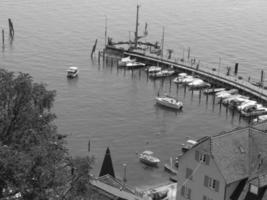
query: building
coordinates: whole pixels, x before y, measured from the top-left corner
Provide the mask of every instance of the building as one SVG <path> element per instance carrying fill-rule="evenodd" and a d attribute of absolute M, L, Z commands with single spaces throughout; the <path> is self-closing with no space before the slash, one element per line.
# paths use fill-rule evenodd
<path fill-rule="evenodd" d="M 108 174 L 105 175 L 91 180 L 90 185 L 91 183 L 92 194 L 90 198 L 93 200 L 100 200 L 98 199 L 105 200 L 140 200 L 142 199 L 141 194 L 140 194 L 134 189 L 127 185 L 122 181 Z"/>
<path fill-rule="evenodd" d="M 255 127 L 240 128 L 229 132 L 224 132 L 214 136 L 206 137 L 199 139 L 195 145 L 181 157 L 179 164 L 179 170 L 177 180 L 177 191 L 176 200 L 183 200 L 187 199 L 196 200 L 260 200 L 267 199 L 267 134 L 261 126 L 261 128 Z"/>

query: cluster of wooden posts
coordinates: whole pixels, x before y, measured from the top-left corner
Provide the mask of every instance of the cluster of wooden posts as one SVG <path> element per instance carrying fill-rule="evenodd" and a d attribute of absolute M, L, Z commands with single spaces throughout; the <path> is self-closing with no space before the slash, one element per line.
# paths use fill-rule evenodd
<path fill-rule="evenodd" d="M 10 41 L 13 41 L 14 37 L 14 27 L 12 22 L 10 18 L 8 19 L 9 31 L 9 35 Z M 5 31 L 6 30 L 2 29 L 2 44 L 3 50 L 5 47 Z"/>

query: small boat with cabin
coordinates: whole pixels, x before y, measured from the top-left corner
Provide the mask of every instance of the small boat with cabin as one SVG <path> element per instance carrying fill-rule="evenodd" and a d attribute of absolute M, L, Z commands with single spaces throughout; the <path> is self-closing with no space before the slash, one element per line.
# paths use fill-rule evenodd
<path fill-rule="evenodd" d="M 129 55 L 128 57 L 120 58 L 122 59 L 118 61 L 118 66 L 120 67 L 124 67 L 129 63 L 137 61 L 135 59 L 131 59 Z"/>
<path fill-rule="evenodd" d="M 139 158 L 140 162 L 141 162 L 149 166 L 153 167 L 157 167 L 160 162 L 160 159 L 154 156 L 153 157 L 153 152 L 151 151 L 145 150 L 147 151 L 145 151 L 139 155 Z"/>
<path fill-rule="evenodd" d="M 209 88 L 204 90 L 204 94 L 208 95 L 209 94 L 213 94 L 218 92 L 225 91 L 225 88 Z"/>
<path fill-rule="evenodd" d="M 177 84 L 179 84 L 183 83 L 183 81 L 187 76 L 187 74 L 185 73 L 179 73 L 177 77 L 173 79 L 173 82 Z"/>
<path fill-rule="evenodd" d="M 145 70 L 150 74 L 153 74 L 161 71 L 163 69 L 161 67 L 157 66 L 151 66 Z"/>
<path fill-rule="evenodd" d="M 145 64 L 140 62 L 132 61 L 134 62 L 130 62 L 126 63 L 126 67 L 129 69 L 133 69 L 141 67 L 145 67 L 147 65 Z"/>
<path fill-rule="evenodd" d="M 161 78 L 170 76 L 174 74 L 176 72 L 173 70 L 162 70 L 158 72 L 150 75 L 152 77 L 157 78 Z"/>
<path fill-rule="evenodd" d="M 70 69 L 67 70 L 67 78 L 74 78 L 78 76 L 79 71 L 77 67 L 72 66 L 68 68 Z"/>
<path fill-rule="evenodd" d="M 183 107 L 183 103 L 172 97 L 167 95 L 163 96 L 159 97 L 161 96 L 159 96 L 154 99 L 156 99 L 156 103 L 163 106 L 171 108 L 178 110 L 181 110 Z"/>
<path fill-rule="evenodd" d="M 254 123 L 258 123 L 267 122 L 267 115 L 262 115 L 260 116 L 259 116 L 253 120 Z"/>

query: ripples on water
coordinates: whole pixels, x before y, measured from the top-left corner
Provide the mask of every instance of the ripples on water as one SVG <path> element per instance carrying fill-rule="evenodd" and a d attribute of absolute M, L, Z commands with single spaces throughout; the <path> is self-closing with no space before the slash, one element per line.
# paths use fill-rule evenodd
<path fill-rule="evenodd" d="M 167 179 L 167 175 L 163 171 L 163 164 L 178 153 L 179 145 L 188 137 L 198 137 L 215 134 L 221 131 L 247 124 L 236 115 L 232 116 L 231 112 L 217 105 L 213 106 L 210 96 L 207 103 L 204 95 L 199 101 L 199 93 L 184 92 L 183 88 L 178 88 L 167 80 L 165 82 L 148 80 L 144 72 L 119 70 L 115 67 L 108 66 L 104 67 L 93 64 L 89 57 L 94 40 L 98 38 L 98 47 L 103 46 L 105 14 L 108 18 L 108 35 L 117 40 L 128 40 L 130 30 L 134 30 L 136 7 L 136 1 L 128 0 L 91 0 L 83 1 L 59 0 L 55 1 L 49 0 L 2 0 L 0 4 L 0 27 L 4 28 L 7 34 L 7 19 L 11 18 L 14 24 L 15 32 L 15 41 L 10 45 L 6 34 L 6 48 L 0 54 L 0 67 L 14 71 L 21 71 L 30 73 L 36 81 L 47 83 L 49 88 L 57 90 L 57 97 L 54 110 L 59 118 L 56 120 L 60 133 L 69 134 L 68 145 L 73 155 L 87 155 L 87 141 L 91 138 L 91 153 L 97 157 L 94 172 L 98 173 L 104 154 L 106 146 L 110 146 L 114 164 L 118 176 L 122 176 L 123 171 L 122 163 L 128 163 L 127 171 L 129 183 L 135 185 L 153 184 Z M 259 77 L 260 69 L 266 69 L 267 61 L 265 53 L 267 48 L 267 41 L 265 37 L 267 16 L 266 14 L 267 4 L 266 0 L 245 0 L 241 1 L 223 0 L 168 0 L 164 1 L 140 0 L 141 5 L 140 16 L 140 30 L 143 30 L 145 22 L 148 22 L 149 40 L 153 41 L 160 40 L 161 36 L 162 25 L 165 26 L 165 46 L 174 49 L 174 56 L 181 57 L 184 49 L 191 47 L 192 56 L 200 59 L 202 64 L 218 66 L 219 57 L 222 57 L 222 66 L 229 65 L 233 66 L 236 61 L 240 63 L 239 72 L 246 77 L 249 73 L 255 77 Z M 154 97 L 159 90 L 169 92 L 183 101 L 185 105 L 183 112 L 176 113 L 154 105 Z M 137 153 L 149 148 L 163 161 L 159 169 L 148 169 L 139 163 Z M 65 76 L 65 71 L 72 63 L 80 68 L 80 79 L 68 81 Z"/>

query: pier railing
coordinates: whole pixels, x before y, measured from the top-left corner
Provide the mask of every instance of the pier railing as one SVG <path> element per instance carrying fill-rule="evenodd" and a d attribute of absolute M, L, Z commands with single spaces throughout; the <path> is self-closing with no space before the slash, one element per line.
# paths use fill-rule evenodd
<path fill-rule="evenodd" d="M 181 69 L 200 75 L 225 84 L 238 89 L 254 96 L 258 99 L 262 101 L 260 102 L 267 105 L 267 90 L 261 87 L 256 86 L 247 81 L 241 79 L 240 80 L 238 76 L 235 76 L 227 75 L 217 71 L 213 71 L 212 69 L 208 68 L 203 68 L 203 66 L 197 66 L 196 64 L 192 64 L 189 62 L 181 62 L 177 60 L 173 59 L 169 59 L 149 53 L 145 52 L 123 51 L 123 54 L 131 56 L 137 58 L 149 61 L 160 63 L 166 65 L 173 66 L 174 68 Z"/>

